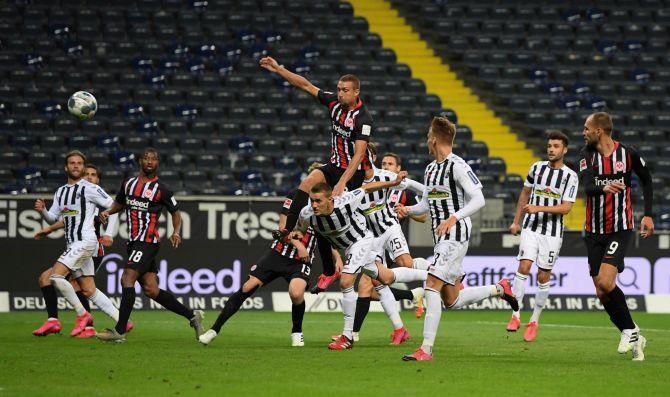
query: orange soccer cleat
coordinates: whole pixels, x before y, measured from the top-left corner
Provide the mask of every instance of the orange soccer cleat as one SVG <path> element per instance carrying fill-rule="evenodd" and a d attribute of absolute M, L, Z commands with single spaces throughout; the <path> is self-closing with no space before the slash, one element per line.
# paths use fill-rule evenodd
<path fill-rule="evenodd" d="M 391 333 L 391 345 L 399 345 L 406 341 L 410 339 L 410 335 L 406 328 L 404 326 L 400 328 L 395 330 Z"/>
<path fill-rule="evenodd" d="M 526 329 L 524 333 L 524 340 L 527 342 L 531 342 L 535 340 L 537 334 L 537 330 L 538 326 L 537 322 L 530 322 L 526 325 Z"/>
<path fill-rule="evenodd" d="M 75 326 L 72 331 L 71 330 L 70 336 L 77 336 L 77 335 L 85 330 L 85 328 L 93 323 L 93 319 L 90 313 L 89 312 L 85 312 L 85 314 L 81 316 L 77 316 L 75 324 Z"/>
<path fill-rule="evenodd" d="M 49 319 L 44 322 L 44 324 L 37 329 L 32 332 L 33 335 L 38 336 L 46 336 L 50 334 L 58 334 L 61 332 L 62 328 L 61 324 L 58 319 Z"/>
<path fill-rule="evenodd" d="M 429 354 L 425 352 L 422 348 L 418 348 L 413 354 L 403 356 L 402 360 L 405 361 L 431 361 L 433 358 L 432 354 Z"/>
<path fill-rule="evenodd" d="M 520 319 L 513 315 L 510 320 L 506 328 L 508 332 L 516 332 L 520 327 Z"/>
<path fill-rule="evenodd" d="M 354 342 L 350 339 L 343 335 L 339 335 L 341 336 L 335 341 L 331 342 L 327 347 L 331 350 L 345 350 L 352 349 Z"/>

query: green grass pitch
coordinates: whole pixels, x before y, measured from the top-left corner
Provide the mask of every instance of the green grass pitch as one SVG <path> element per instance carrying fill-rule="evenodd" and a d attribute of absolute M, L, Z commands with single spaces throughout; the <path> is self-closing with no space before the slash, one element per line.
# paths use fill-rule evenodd
<path fill-rule="evenodd" d="M 197 343 L 186 321 L 169 312 L 133 312 L 136 327 L 125 344 L 105 344 L 94 339 L 82 340 L 68 337 L 74 315 L 70 312 L 61 313 L 64 334 L 38 338 L 29 333 L 45 319 L 42 313 L 0 313 L 0 396 L 296 396 L 531 396 L 555 395 L 566 396 L 667 396 L 670 384 L 670 316 L 635 313 L 634 317 L 647 337 L 646 362 L 632 362 L 630 354 L 620 355 L 616 352 L 619 336 L 604 313 L 544 312 L 536 342 L 524 343 L 521 332 L 513 334 L 504 331 L 510 313 L 460 311 L 443 313 L 433 362 L 401 362 L 401 356 L 414 350 L 421 341 L 423 321 L 415 319 L 412 312 L 403 312 L 403 318 L 412 335 L 410 342 L 399 346 L 389 346 L 390 323 L 382 313 L 370 313 L 361 333 L 361 341 L 350 351 L 327 351 L 330 335 L 342 330 L 341 314 L 306 313 L 304 328 L 306 343 L 304 348 L 290 348 L 290 313 L 242 312 L 231 319 L 217 339 L 207 348 Z M 111 322 L 97 312 L 96 327 L 110 326 Z M 205 324 L 212 325 L 217 313 L 207 312 Z"/>

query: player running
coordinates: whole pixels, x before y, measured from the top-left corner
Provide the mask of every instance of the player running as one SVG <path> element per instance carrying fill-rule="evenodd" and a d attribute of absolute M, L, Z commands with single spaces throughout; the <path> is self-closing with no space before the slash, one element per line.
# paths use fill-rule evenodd
<path fill-rule="evenodd" d="M 520 262 L 512 286 L 513 294 L 519 302 L 523 301 L 525 285 L 533 262 L 537 267 L 537 289 L 533 313 L 524 331 L 524 340 L 528 342 L 535 340 L 540 316 L 549 296 L 550 279 L 551 271 L 557 261 L 562 243 L 563 229 L 563 217 L 569 213 L 576 199 L 578 184 L 578 175 L 564 164 L 564 157 L 568 150 L 568 137 L 560 131 L 550 130 L 547 134 L 547 161 L 540 161 L 532 164 L 517 203 L 516 213 L 512 224 L 509 229 L 511 234 L 516 235 L 521 233 L 518 259 Z M 514 332 L 518 330 L 521 323 L 519 311 L 514 311 L 507 327 L 507 331 Z M 525 213 L 522 228 L 520 221 L 522 213 Z"/>
<path fill-rule="evenodd" d="M 173 232 L 169 239 L 174 248 L 178 248 L 181 242 L 180 231 L 182 223 L 177 201 L 170 190 L 159 179 L 157 172 L 160 160 L 158 152 L 152 148 L 146 148 L 139 161 L 140 169 L 138 176 L 129 178 L 123 181 L 111 208 L 100 214 L 101 221 L 105 222 L 110 215 L 115 214 L 126 208 L 128 239 L 127 247 L 128 259 L 121 278 L 122 294 L 119 319 L 115 327 L 95 335 L 102 341 L 125 342 L 127 325 L 135 300 L 135 281 L 141 284 L 144 294 L 167 309 L 188 319 L 191 327 L 195 329 L 197 340 L 203 332 L 202 328 L 203 312 L 199 310 L 191 310 L 178 301 L 172 293 L 159 288 L 157 278 L 158 268 L 156 256 L 160 247 L 158 220 L 164 207 L 172 216 Z"/>
<path fill-rule="evenodd" d="M 70 281 L 78 298 L 86 311 L 90 312 L 89 298 L 95 302 L 101 310 L 110 316 L 114 321 L 118 320 L 118 310 L 104 294 L 96 288 L 94 281 L 94 274 L 84 274 L 81 270 L 71 274 Z M 55 289 L 50 282 L 51 270 L 50 268 L 41 273 L 38 280 L 45 302 L 48 318 L 42 326 L 32 332 L 35 336 L 45 336 L 52 333 L 60 333 L 62 327 L 58 318 L 58 303 Z M 116 232 L 118 227 L 118 216 L 111 217 L 102 237 L 99 233 L 101 224 L 95 208 L 96 214 L 94 218 L 95 233 L 98 241 L 98 248 L 93 255 L 94 270 L 96 273 L 104 255 L 104 247 L 110 247 L 113 243 L 113 236 Z M 35 235 L 35 239 L 39 240 L 53 232 L 64 228 L 66 223 L 61 219 L 55 223 L 38 231 Z M 86 163 L 84 179 L 93 184 L 98 185 L 100 180 L 98 170 L 94 164 Z M 95 335 L 95 329 L 93 325 L 93 318 L 90 325 L 77 334 L 70 334 L 79 338 L 89 338 Z M 129 322 L 129 330 L 134 326 Z"/>
<path fill-rule="evenodd" d="M 434 262 L 428 270 L 424 300 L 426 311 L 423 343 L 414 353 L 403 357 L 404 361 L 420 361 L 433 360 L 432 351 L 442 312 L 442 298 L 448 309 L 460 308 L 493 296 L 500 297 L 509 303 L 514 310 L 518 310 L 518 302 L 513 296 L 509 280 L 503 278 L 498 284 L 464 289 L 460 290 L 461 279 L 464 274 L 462 261 L 466 254 L 472 227 L 470 216 L 482 208 L 485 203 L 481 183 L 466 162 L 452 152 L 456 126 L 445 117 L 434 117 L 427 135 L 428 152 L 436 159 L 426 167 L 424 179 L 425 190 L 420 203 L 409 208 L 399 204 L 396 208 L 398 215 L 405 216 L 426 213 L 430 211 L 435 244 L 434 253 Z"/>
<path fill-rule="evenodd" d="M 371 160 L 366 149 L 372 130 L 373 120 L 366 107 L 360 98 L 360 81 L 356 76 L 349 74 L 341 76 L 337 85 L 337 93 L 327 92 L 318 88 L 305 78 L 286 69 L 271 57 L 265 57 L 260 60 L 260 66 L 269 71 L 278 75 L 295 87 L 315 97 L 320 103 L 328 108 L 331 125 L 331 149 L 330 162 L 319 169 L 311 172 L 301 183 L 296 193 L 287 217 L 285 228 L 275 233 L 275 239 L 285 237 L 296 225 L 301 209 L 307 205 L 311 187 L 318 183 L 326 183 L 333 188 L 333 196 L 340 196 L 348 186 L 350 191 L 361 186 L 364 176 L 364 171 L 372 168 Z M 333 274 L 332 263 L 324 262 L 325 269 L 317 284 L 321 290 L 325 289 L 337 278 L 338 274 Z M 327 240 L 321 238 L 317 235 L 321 256 L 326 259 L 331 248 Z"/>
<path fill-rule="evenodd" d="M 111 208 L 113 201 L 99 186 L 82 178 L 85 170 L 86 157 L 79 151 L 74 150 L 67 153 L 65 159 L 65 169 L 67 176 L 67 183 L 55 191 L 52 206 L 47 210 L 43 199 L 36 199 L 35 208 L 49 224 L 54 224 L 62 217 L 65 229 L 66 249 L 54 264 L 50 271 L 49 280 L 54 287 L 76 311 L 77 317 L 71 336 L 76 336 L 86 329 L 92 322 L 92 316 L 79 300 L 72 285 L 66 278 L 70 275 L 75 279 L 81 279 L 82 289 L 91 293 L 90 299 L 110 316 L 116 315 L 116 309 L 108 298 L 101 292 L 96 289 L 93 279 L 95 269 L 92 257 L 98 248 L 98 242 L 94 222 L 94 218 L 97 207 Z M 37 334 L 47 334 L 39 328 Z M 48 324 L 56 329 L 56 323 Z"/>
<path fill-rule="evenodd" d="M 310 225 L 319 233 L 323 234 L 336 248 L 344 250 L 345 261 L 340 280 L 340 286 L 343 293 L 342 306 L 344 317 L 344 329 L 342 335 L 328 346 L 331 350 L 351 349 L 354 343 L 352 334 L 356 297 L 354 290 L 354 283 L 361 270 L 386 286 L 396 282 L 406 282 L 426 279 L 426 271 L 404 268 L 389 269 L 375 262 L 374 237 L 367 227 L 366 217 L 362 213 L 362 202 L 368 193 L 400 184 L 406 176 L 406 172 L 401 172 L 395 180 L 370 183 L 338 197 L 333 197 L 331 188 L 325 183 L 317 183 L 310 191 L 311 204 L 303 208 L 300 215 L 301 221 L 299 228 L 304 231 Z M 391 305 L 386 305 L 387 299 L 380 300 L 387 314 L 397 308 L 391 293 Z M 382 298 L 385 293 L 383 287 L 378 290 Z"/>
<path fill-rule="evenodd" d="M 632 358 L 635 362 L 644 360 L 645 337 L 641 335 L 639 327 L 634 323 L 626 302 L 625 294 L 616 284 L 616 275 L 624 270 L 624 259 L 628 245 L 634 230 L 632 195 L 632 176 L 633 172 L 637 175 L 642 186 L 644 205 L 644 214 L 640 226 L 640 233 L 643 238 L 651 236 L 655 230 L 652 218 L 653 190 L 651 174 L 645 162 L 635 150 L 612 139 L 613 124 L 610 115 L 604 112 L 590 114 L 584 125 L 583 134 L 586 144 L 581 153 L 579 165 L 580 178 L 586 194 L 587 205 L 585 227 L 585 241 L 587 249 L 590 272 L 596 289 L 596 293 L 612 321 L 621 333 L 618 352 L 623 354 L 633 349 Z"/>
<path fill-rule="evenodd" d="M 308 285 L 316 244 L 313 228 L 309 227 L 304 233 L 297 233 L 290 239 L 288 244 L 281 241 L 274 241 L 269 250 L 252 268 L 248 278 L 239 291 L 231 295 L 211 329 L 207 331 L 198 338 L 201 344 L 208 345 L 220 333 L 222 327 L 240 308 L 245 300 L 253 295 L 257 289 L 272 282 L 282 276 L 288 283 L 288 290 L 292 305 L 292 321 L 293 325 L 291 337 L 293 347 L 304 347 L 304 338 L 302 330 L 302 326 L 305 309 L 304 293 Z M 279 223 L 280 228 L 284 227 L 287 213 L 295 192 L 291 192 L 286 198 L 282 207 Z M 338 252 L 333 250 L 334 259 L 341 270 L 342 264 Z"/>

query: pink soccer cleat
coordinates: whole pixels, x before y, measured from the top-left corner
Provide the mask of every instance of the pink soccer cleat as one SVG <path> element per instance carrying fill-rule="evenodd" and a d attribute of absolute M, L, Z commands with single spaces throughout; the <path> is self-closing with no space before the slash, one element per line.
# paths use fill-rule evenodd
<path fill-rule="evenodd" d="M 333 350 L 347 350 L 352 349 L 354 342 L 350 339 L 343 335 L 340 335 L 340 336 L 337 340 L 332 342 L 328 345 L 328 349 Z"/>
<path fill-rule="evenodd" d="M 92 315 L 88 312 L 85 313 L 85 314 L 81 316 L 77 316 L 75 324 L 75 326 L 72 331 L 71 330 L 70 336 L 76 336 L 80 333 L 84 331 L 86 327 L 92 324 L 93 320 Z"/>
<path fill-rule="evenodd" d="M 509 303 L 513 311 L 519 311 L 519 305 L 517 300 L 512 291 L 512 288 L 509 279 L 503 277 L 498 283 L 503 289 L 503 294 L 499 297 Z"/>
<path fill-rule="evenodd" d="M 526 325 L 526 329 L 524 333 L 524 340 L 527 342 L 531 342 L 535 340 L 537 334 L 537 330 L 538 326 L 537 322 L 530 322 Z"/>
<path fill-rule="evenodd" d="M 506 330 L 509 332 L 516 332 L 520 327 L 520 319 L 515 316 L 512 316 L 507 326 Z"/>
<path fill-rule="evenodd" d="M 58 334 L 61 332 L 62 328 L 61 324 L 58 319 L 49 319 L 44 322 L 42 326 L 32 332 L 33 335 L 38 336 L 46 336 L 50 334 Z"/>
<path fill-rule="evenodd" d="M 410 335 L 406 328 L 403 326 L 404 327 L 394 330 L 391 334 L 391 345 L 399 345 L 406 341 L 410 339 Z"/>
<path fill-rule="evenodd" d="M 422 348 L 418 348 L 413 354 L 403 356 L 402 360 L 405 361 L 430 361 L 434 358 L 433 357 L 432 355 L 425 352 Z"/>
<path fill-rule="evenodd" d="M 85 339 L 94 337 L 97 333 L 94 327 L 90 326 L 88 326 L 75 337 Z"/>

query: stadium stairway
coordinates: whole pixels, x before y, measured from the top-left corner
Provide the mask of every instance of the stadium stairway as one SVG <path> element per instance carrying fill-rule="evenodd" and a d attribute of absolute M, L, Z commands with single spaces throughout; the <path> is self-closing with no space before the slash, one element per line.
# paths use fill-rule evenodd
<path fill-rule="evenodd" d="M 387 0 L 348 0 L 353 6 L 355 15 L 366 18 L 371 32 L 381 35 L 384 47 L 395 50 L 398 62 L 406 63 L 410 68 L 413 77 L 424 81 L 427 92 L 437 94 L 444 105 L 453 109 L 458 116 L 458 122 L 467 125 L 472 129 L 473 139 L 483 141 L 488 145 L 490 155 L 503 158 L 507 166 L 507 173 L 514 173 L 525 177 L 531 164 L 539 160 L 519 137 L 480 100 L 434 52 L 399 14 Z M 573 230 L 582 229 L 585 216 L 585 205 L 583 199 L 579 198 L 565 221 L 566 226 Z"/>

